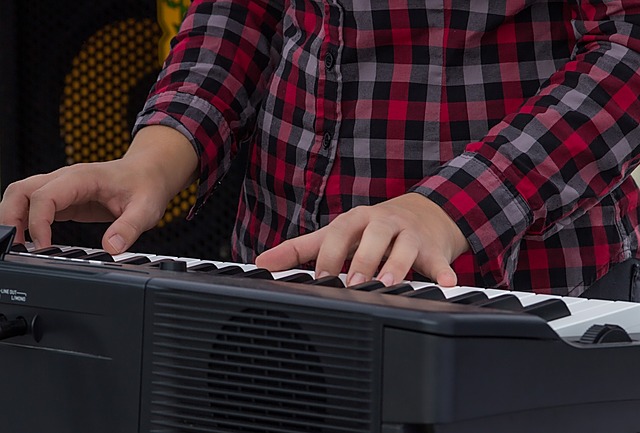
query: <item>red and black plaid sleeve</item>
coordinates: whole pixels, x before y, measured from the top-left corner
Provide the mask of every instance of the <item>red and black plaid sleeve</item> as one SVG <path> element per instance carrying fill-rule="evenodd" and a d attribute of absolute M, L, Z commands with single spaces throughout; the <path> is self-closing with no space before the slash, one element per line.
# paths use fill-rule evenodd
<path fill-rule="evenodd" d="M 248 137 L 254 129 L 257 109 L 262 100 L 268 82 L 279 57 L 282 42 L 281 29 L 283 2 L 263 0 L 229 0 L 211 1 L 193 0 L 179 33 L 172 43 L 172 48 L 161 73 L 150 94 L 144 110 L 139 116 L 135 130 L 150 124 L 162 124 L 176 128 L 190 139 L 200 157 L 199 201 L 194 208 L 197 209 L 227 170 L 240 142 Z"/>
<path fill-rule="evenodd" d="M 640 3 L 633 1 L 583 1 L 572 8 L 572 21 L 578 37 L 570 60 L 559 67 L 530 99 L 489 131 L 485 138 L 468 146 L 466 152 L 444 165 L 418 188 L 447 209 L 464 231 L 477 255 L 484 278 L 492 284 L 507 286 L 517 272 L 523 272 L 541 288 L 556 285 L 547 269 L 573 267 L 575 272 L 586 267 L 602 270 L 607 268 L 612 257 L 629 257 L 622 244 L 616 245 L 617 251 L 608 251 L 612 245 L 607 231 L 616 231 L 615 221 L 631 210 L 618 206 L 603 214 L 613 192 L 630 189 L 631 197 L 636 195 L 633 185 L 622 186 L 639 158 L 640 131 L 638 127 L 640 119 Z M 574 239 L 566 241 L 552 249 L 544 243 L 565 229 L 580 224 L 589 226 L 589 232 L 575 229 Z M 536 248 L 522 249 L 522 238 L 542 243 Z M 518 44 L 518 34 L 513 33 L 514 40 L 506 43 Z M 579 237 L 591 238 L 600 235 L 587 244 Z M 524 259 L 530 268 L 522 267 Z"/>

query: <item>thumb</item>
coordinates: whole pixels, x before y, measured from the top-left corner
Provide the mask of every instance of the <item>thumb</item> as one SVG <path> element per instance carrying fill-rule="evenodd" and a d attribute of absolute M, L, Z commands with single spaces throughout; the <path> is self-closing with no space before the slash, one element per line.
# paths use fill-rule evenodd
<path fill-rule="evenodd" d="M 280 244 L 264 252 L 257 257 L 255 261 L 256 266 L 264 268 L 270 271 L 278 271 L 290 269 L 306 263 L 313 260 L 317 257 L 321 243 L 323 233 L 322 229 L 315 232 L 287 240 Z"/>
<path fill-rule="evenodd" d="M 149 209 L 142 206 L 128 206 L 119 218 L 115 220 L 106 231 L 102 239 L 102 245 L 104 250 L 113 255 L 120 254 L 127 251 L 139 237 L 143 232 L 153 227 L 159 219 L 150 216 Z"/>
<path fill-rule="evenodd" d="M 449 261 L 443 256 L 436 257 L 432 257 L 431 261 L 420 268 L 426 271 L 424 274 L 437 284 L 444 287 L 452 287 L 457 285 L 457 275 L 451 267 Z"/>
<path fill-rule="evenodd" d="M 445 287 L 452 287 L 457 285 L 457 276 L 453 270 L 449 265 L 440 269 L 435 273 L 436 277 L 435 279 L 438 285 Z"/>

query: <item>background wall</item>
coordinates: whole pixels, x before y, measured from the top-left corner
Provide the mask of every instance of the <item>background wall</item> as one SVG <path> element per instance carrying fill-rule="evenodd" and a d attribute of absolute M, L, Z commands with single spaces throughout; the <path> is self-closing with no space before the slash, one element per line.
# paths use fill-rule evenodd
<path fill-rule="evenodd" d="M 11 182 L 30 175 L 51 171 L 68 164 L 118 158 L 126 151 L 131 139 L 130 134 L 136 115 L 159 71 L 170 33 L 176 29 L 188 0 L 58 0 L 54 2 L 3 0 L 0 22 L 0 72 L 0 115 L 3 121 L 0 127 L 1 177 L 3 190 Z M 180 194 L 171 202 L 159 226 L 141 237 L 131 250 L 179 256 L 221 259 L 229 259 L 229 236 L 237 205 L 237 199 L 244 161 L 241 157 L 205 207 L 190 223 L 184 219 L 194 200 L 195 185 Z M 105 224 L 55 223 L 54 242 L 66 245 L 99 247 Z"/>

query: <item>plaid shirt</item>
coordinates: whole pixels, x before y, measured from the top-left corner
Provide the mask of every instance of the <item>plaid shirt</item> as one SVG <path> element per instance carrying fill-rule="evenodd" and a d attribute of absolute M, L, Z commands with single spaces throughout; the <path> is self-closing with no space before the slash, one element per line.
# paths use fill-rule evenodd
<path fill-rule="evenodd" d="M 461 284 L 577 295 L 619 261 L 638 255 L 639 192 L 629 173 L 637 164 L 640 139 L 640 3 L 636 0 L 441 0 L 194 0 L 170 54 L 135 128 L 158 123 L 177 128 L 192 141 L 201 161 L 198 208 L 227 170 L 241 143 L 249 146 L 249 161 L 234 233 L 235 260 L 246 262 L 285 239 L 314 231 L 345 211 L 359 205 L 372 205 L 409 191 L 420 192 L 443 207 L 468 238 L 472 251 L 453 262 Z"/>

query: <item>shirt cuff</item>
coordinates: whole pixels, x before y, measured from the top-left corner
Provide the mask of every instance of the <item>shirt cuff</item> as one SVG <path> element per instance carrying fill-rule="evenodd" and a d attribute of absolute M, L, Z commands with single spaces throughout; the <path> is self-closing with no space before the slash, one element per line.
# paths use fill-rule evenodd
<path fill-rule="evenodd" d="M 440 206 L 454 221 L 468 240 L 484 278 L 489 285 L 506 286 L 517 264 L 517 244 L 532 222 L 532 214 L 527 204 L 511 183 L 495 172 L 490 162 L 478 154 L 472 153 L 464 153 L 443 165 L 432 175 L 413 187 L 410 191 L 420 193 Z"/>
<path fill-rule="evenodd" d="M 194 95 L 176 92 L 166 92 L 150 97 L 135 121 L 132 136 L 145 126 L 156 125 L 162 125 L 174 128 L 189 140 L 197 153 L 199 160 L 199 178 L 196 203 L 190 212 L 188 218 L 192 218 L 202 206 L 215 188 L 219 180 L 227 171 L 231 162 L 230 151 L 233 140 L 231 130 L 221 113 L 210 104 Z"/>

